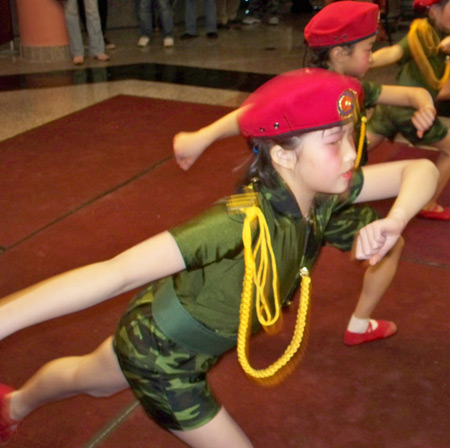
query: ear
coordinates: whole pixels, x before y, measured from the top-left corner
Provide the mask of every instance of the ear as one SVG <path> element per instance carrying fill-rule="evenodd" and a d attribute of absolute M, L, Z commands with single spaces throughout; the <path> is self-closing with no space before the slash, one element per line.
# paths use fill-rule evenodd
<path fill-rule="evenodd" d="M 292 150 L 287 150 L 279 145 L 274 145 L 270 150 L 271 159 L 274 165 L 281 167 L 285 169 L 293 169 L 295 166 L 297 160 L 297 156 L 296 151 Z"/>
<path fill-rule="evenodd" d="M 438 7 L 436 4 L 434 4 L 429 8 L 428 12 L 428 16 L 432 19 L 436 19 Z"/>
<path fill-rule="evenodd" d="M 331 49 L 331 50 L 329 54 L 329 57 L 332 63 L 341 63 L 348 53 L 342 46 L 336 46 Z"/>

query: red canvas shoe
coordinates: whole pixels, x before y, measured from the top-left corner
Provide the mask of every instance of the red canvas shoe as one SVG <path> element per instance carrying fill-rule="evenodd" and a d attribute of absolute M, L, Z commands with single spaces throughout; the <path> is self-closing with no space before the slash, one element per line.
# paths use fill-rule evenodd
<path fill-rule="evenodd" d="M 450 220 L 450 208 L 444 207 L 437 204 L 430 210 L 421 210 L 418 214 L 419 217 L 424 218 L 438 220 Z"/>
<path fill-rule="evenodd" d="M 357 333 L 351 332 L 347 330 L 344 335 L 344 344 L 349 346 L 358 345 L 366 342 L 370 342 L 379 339 L 386 338 L 396 333 L 397 329 L 395 323 L 389 321 L 377 320 L 378 325 L 374 331 L 372 328 L 372 324 L 373 323 L 369 322 L 369 326 L 365 333 Z"/>
<path fill-rule="evenodd" d="M 5 397 L 9 394 L 14 391 L 14 389 L 4 384 L 0 384 L 0 445 L 4 445 L 13 437 L 17 430 L 18 423 L 10 418 L 9 413 L 5 408 Z"/>

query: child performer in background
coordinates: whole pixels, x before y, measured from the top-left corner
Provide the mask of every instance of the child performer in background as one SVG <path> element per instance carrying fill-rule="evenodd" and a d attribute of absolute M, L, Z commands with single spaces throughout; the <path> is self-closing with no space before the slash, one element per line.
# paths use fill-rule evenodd
<path fill-rule="evenodd" d="M 427 13 L 427 18 L 417 19 L 413 22 L 407 35 L 398 44 L 380 49 L 373 54 L 372 67 L 379 67 L 400 62 L 400 69 L 397 76 L 398 83 L 403 86 L 423 87 L 427 89 L 437 103 L 439 113 L 448 113 L 448 106 L 450 98 L 450 63 L 449 59 L 450 47 L 450 3 L 446 0 L 414 0 L 414 8 Z M 450 220 L 450 208 L 439 204 L 439 197 L 447 184 L 450 177 L 450 138 L 447 127 L 437 118 L 432 127 L 422 136 L 417 136 L 411 122 L 411 117 L 414 113 L 414 109 L 393 107 L 383 105 L 377 107 L 368 125 L 370 145 L 371 149 L 386 138 L 393 139 L 397 133 L 401 133 L 411 144 L 429 145 L 434 147 L 440 151 L 437 165 L 440 175 L 438 186 L 435 194 L 431 200 L 419 214 L 421 217 L 440 220 Z M 447 110 L 440 110 L 443 105 Z"/>

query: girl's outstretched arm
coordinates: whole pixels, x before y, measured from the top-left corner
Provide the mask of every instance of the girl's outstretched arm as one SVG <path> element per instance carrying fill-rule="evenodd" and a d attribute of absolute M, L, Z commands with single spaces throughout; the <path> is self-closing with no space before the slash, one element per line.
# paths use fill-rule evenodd
<path fill-rule="evenodd" d="M 175 135 L 173 141 L 173 147 L 177 164 L 184 170 L 188 170 L 195 162 L 200 155 L 213 143 L 218 140 L 238 135 L 240 132 L 238 120 L 246 107 L 241 107 L 228 114 L 209 125 L 194 132 L 181 132 Z"/>
<path fill-rule="evenodd" d="M 364 186 L 356 202 L 364 202 L 398 196 L 386 218 L 374 222 L 361 229 L 356 246 L 356 259 L 369 259 L 371 265 L 378 263 L 389 250 L 394 246 L 406 225 L 428 202 L 435 192 L 439 175 L 435 166 L 431 161 L 424 159 L 418 160 L 409 160 L 372 165 L 363 168 L 364 176 Z"/>
<path fill-rule="evenodd" d="M 383 85 L 382 89 L 377 101 L 377 104 L 385 104 L 399 106 L 411 107 L 417 109 L 411 119 L 417 130 L 417 134 L 419 138 L 422 138 L 424 133 L 432 126 L 436 117 L 436 111 L 433 100 L 430 94 L 426 89 L 418 87 L 409 87 L 401 86 Z"/>
<path fill-rule="evenodd" d="M 109 260 L 93 264 L 66 272 L 10 295 L 0 300 L 0 340 L 22 329 L 38 323 L 81 310 L 90 307 L 108 299 L 152 281 L 185 269 L 184 260 L 172 235 L 168 232 L 163 232 L 131 248 Z"/>
<path fill-rule="evenodd" d="M 391 46 L 382 48 L 374 52 L 372 56 L 371 68 L 375 68 L 393 64 L 400 60 L 404 54 L 403 50 L 401 46 L 397 44 Z"/>

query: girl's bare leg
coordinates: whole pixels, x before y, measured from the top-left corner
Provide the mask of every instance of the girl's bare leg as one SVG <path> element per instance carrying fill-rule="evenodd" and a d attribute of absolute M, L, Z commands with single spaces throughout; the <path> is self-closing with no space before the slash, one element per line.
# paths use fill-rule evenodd
<path fill-rule="evenodd" d="M 439 197 L 449 181 L 450 175 L 450 132 L 444 139 L 432 145 L 437 148 L 441 151 L 439 158 L 436 163 L 439 173 L 439 179 L 437 187 L 435 194 L 431 200 L 424 208 L 425 210 L 432 209 L 438 202 Z"/>
<path fill-rule="evenodd" d="M 392 282 L 395 276 L 400 258 L 404 245 L 404 239 L 400 238 L 391 250 L 377 265 L 368 267 L 365 273 L 364 277 L 362 290 L 356 307 L 353 315 L 361 319 L 369 319 L 373 311 Z"/>
<path fill-rule="evenodd" d="M 252 448 L 253 445 L 242 430 L 227 412 L 225 408 L 221 408 L 218 414 L 209 422 L 203 426 L 189 431 L 172 431 L 172 433 L 193 448 Z"/>
<path fill-rule="evenodd" d="M 108 337 L 93 353 L 84 356 L 60 358 L 45 365 L 29 380 L 20 388 L 7 397 L 10 404 L 9 408 L 10 416 L 13 420 L 20 421 L 31 412 L 42 405 L 79 394 L 87 394 L 93 396 L 110 396 L 128 387 L 128 383 L 122 373 L 112 346 L 112 337 Z"/>

